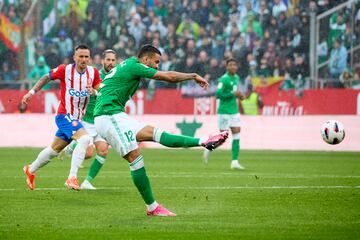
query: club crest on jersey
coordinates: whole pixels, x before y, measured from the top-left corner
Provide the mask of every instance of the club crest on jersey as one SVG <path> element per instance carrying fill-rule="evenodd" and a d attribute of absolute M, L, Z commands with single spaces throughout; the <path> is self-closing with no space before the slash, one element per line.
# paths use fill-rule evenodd
<path fill-rule="evenodd" d="M 73 123 L 71 123 L 73 127 L 75 127 L 79 124 L 78 123 L 75 119 L 74 121 L 71 122 Z"/>
<path fill-rule="evenodd" d="M 81 97 L 85 97 L 89 96 L 89 94 L 87 90 L 80 91 L 70 88 L 68 91 L 68 92 L 70 96 Z"/>

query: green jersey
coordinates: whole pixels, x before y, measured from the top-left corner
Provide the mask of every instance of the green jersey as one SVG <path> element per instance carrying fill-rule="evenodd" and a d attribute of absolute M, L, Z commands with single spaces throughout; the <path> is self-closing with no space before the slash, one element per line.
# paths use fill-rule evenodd
<path fill-rule="evenodd" d="M 216 92 L 216 96 L 220 101 L 219 106 L 217 112 L 219 114 L 235 114 L 239 112 L 236 98 L 233 93 L 238 89 L 238 85 L 240 80 L 239 76 L 236 74 L 232 76 L 227 73 L 222 76 L 221 76 L 219 80 L 218 85 Z"/>
<path fill-rule="evenodd" d="M 96 96 L 90 96 L 90 99 L 88 105 L 86 109 L 86 111 L 82 119 L 85 122 L 89 123 L 94 124 L 94 114 L 93 116 L 96 100 Z M 103 68 L 99 71 L 100 77 L 100 79 L 104 79 L 106 75 L 107 74 Z"/>
<path fill-rule="evenodd" d="M 152 78 L 156 74 L 157 70 L 149 67 L 143 64 L 135 57 L 132 57 L 125 60 L 112 69 L 106 76 L 100 89 L 97 99 L 94 112 L 94 116 L 107 115 L 111 115 L 122 112 L 125 112 L 125 105 L 127 101 L 131 98 L 138 89 L 141 78 Z"/>

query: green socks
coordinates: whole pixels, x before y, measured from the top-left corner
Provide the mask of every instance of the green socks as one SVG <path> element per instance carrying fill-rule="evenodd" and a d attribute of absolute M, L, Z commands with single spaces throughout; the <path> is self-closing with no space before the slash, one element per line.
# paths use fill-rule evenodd
<path fill-rule="evenodd" d="M 194 138 L 186 136 L 180 135 L 176 135 L 165 132 L 162 132 L 159 143 L 165 146 L 174 148 L 179 147 L 185 147 L 183 148 L 199 146 L 200 139 L 198 138 Z M 155 141 L 157 140 L 155 139 L 154 139 Z"/>
<path fill-rule="evenodd" d="M 238 160 L 239 155 L 240 143 L 240 139 L 233 139 L 232 144 L 232 160 Z"/>
<path fill-rule="evenodd" d="M 148 179 L 144 165 L 143 157 L 140 154 L 133 162 L 129 164 L 131 173 L 131 175 L 133 182 L 141 195 L 146 204 L 149 205 L 155 202 L 155 201 L 150 183 L 149 179 Z"/>
<path fill-rule="evenodd" d="M 95 178 L 102 167 L 105 161 L 106 156 L 104 156 L 96 155 L 96 156 L 91 166 L 90 167 L 89 171 L 87 175 L 86 180 L 88 180 L 90 182 Z"/>

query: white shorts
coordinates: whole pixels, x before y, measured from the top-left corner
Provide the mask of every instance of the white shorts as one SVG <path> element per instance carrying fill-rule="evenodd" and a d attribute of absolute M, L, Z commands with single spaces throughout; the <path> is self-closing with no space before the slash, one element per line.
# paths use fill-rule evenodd
<path fill-rule="evenodd" d="M 100 136 L 96 130 L 95 125 L 93 124 L 82 121 L 82 124 L 84 128 L 88 134 L 92 139 L 91 145 L 92 145 L 96 142 L 101 141 L 106 142 L 106 140 Z"/>
<path fill-rule="evenodd" d="M 236 114 L 218 114 L 218 125 L 220 130 L 227 130 L 231 127 L 240 127 L 241 125 L 240 118 L 240 114 L 238 113 Z"/>
<path fill-rule="evenodd" d="M 136 140 L 136 135 L 141 129 L 145 127 L 145 124 L 143 124 L 134 119 L 130 118 L 126 113 L 119 113 L 112 115 L 104 115 L 95 117 L 95 126 L 98 133 L 122 156 L 124 156 L 130 152 L 138 148 L 138 144 Z"/>

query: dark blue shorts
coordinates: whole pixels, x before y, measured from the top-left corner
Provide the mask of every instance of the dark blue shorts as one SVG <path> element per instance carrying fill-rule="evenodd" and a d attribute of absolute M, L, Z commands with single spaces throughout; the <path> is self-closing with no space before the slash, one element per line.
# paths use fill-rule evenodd
<path fill-rule="evenodd" d="M 84 127 L 83 126 L 79 120 L 74 118 L 69 114 L 60 114 L 55 117 L 55 121 L 58 128 L 58 130 L 55 135 L 56 136 L 68 142 L 71 142 L 73 134 L 80 129 Z"/>

